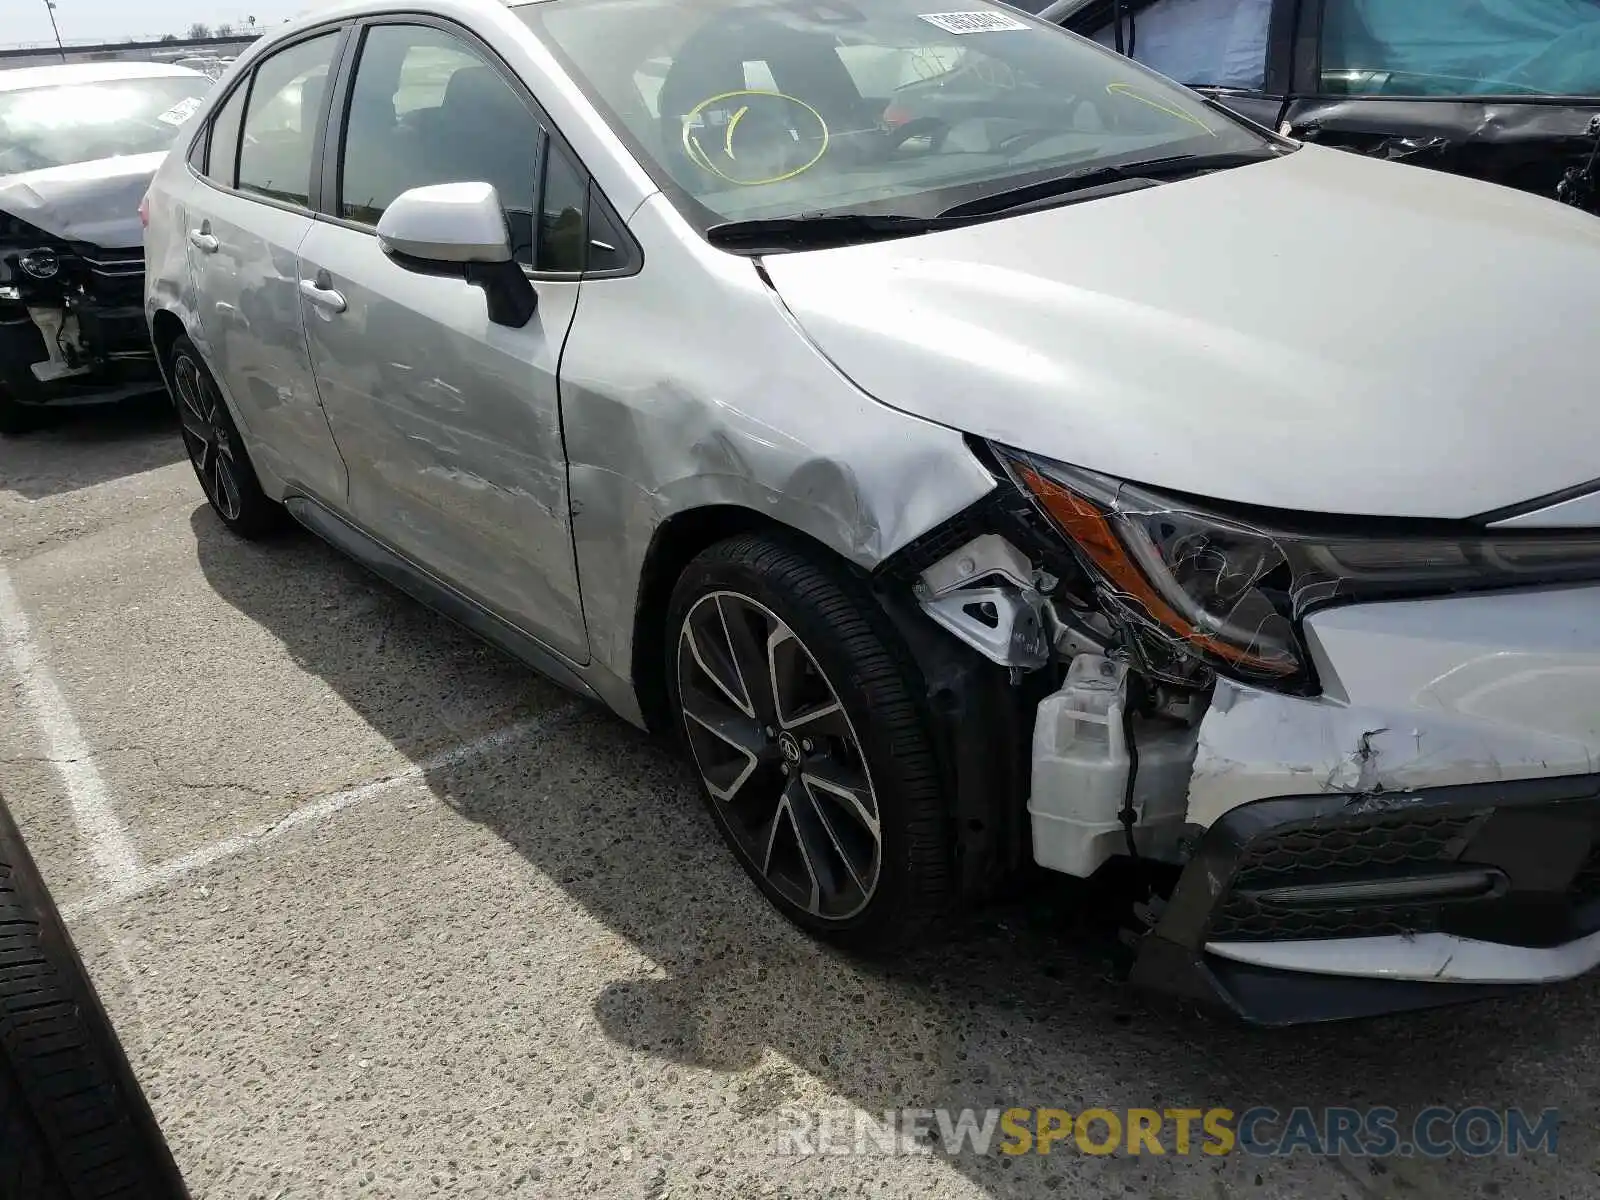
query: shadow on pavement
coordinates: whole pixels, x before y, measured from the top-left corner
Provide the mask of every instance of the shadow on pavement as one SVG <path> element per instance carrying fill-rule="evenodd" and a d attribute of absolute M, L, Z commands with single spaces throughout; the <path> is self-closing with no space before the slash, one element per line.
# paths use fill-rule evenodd
<path fill-rule="evenodd" d="M 39 427 L 24 434 L 0 438 L 0 493 L 11 491 L 30 501 L 65 493 L 182 461 L 186 454 L 171 403 L 164 391 L 153 391 L 115 404 L 48 409 L 39 414 Z"/>
<path fill-rule="evenodd" d="M 1146 998 L 1110 978 L 1110 900 L 1091 887 L 1043 883 L 1022 900 L 963 919 L 939 944 L 894 965 L 867 965 L 828 952 L 771 913 L 720 842 L 682 762 L 651 738 L 592 706 L 564 725 L 559 755 L 539 745 L 509 753 L 502 771 L 433 771 L 426 783 L 450 807 L 493 831 L 591 914 L 657 964 L 661 977 L 617 978 L 594 997 L 594 1014 L 615 1043 L 686 1066 L 717 1071 L 750 1070 L 769 1048 L 867 1113 L 891 1107 L 1210 1107 L 1387 1105 L 1408 1113 L 1428 1105 L 1563 1108 L 1559 1160 L 1390 1161 L 1105 1158 L 960 1156 L 949 1164 L 991 1196 L 1081 1195 L 1438 1197 L 1584 1194 L 1592 1184 L 1596 1106 L 1592 1088 L 1569 1064 L 1591 1064 L 1600 1038 L 1600 987 L 1586 981 L 1502 1001 L 1354 1024 L 1262 1032 Z M 415 760 L 421 742 L 394 690 L 436 690 L 439 655 L 472 640 L 304 535 L 262 546 L 235 541 L 203 507 L 193 517 L 201 566 L 220 595 L 287 644 L 296 659 Z M 375 595 L 388 620 L 383 679 L 342 628 L 307 615 L 314 571 Z M 793 1102 L 797 1083 L 789 1069 L 768 1067 L 743 1094 L 741 1115 L 757 1121 Z"/>

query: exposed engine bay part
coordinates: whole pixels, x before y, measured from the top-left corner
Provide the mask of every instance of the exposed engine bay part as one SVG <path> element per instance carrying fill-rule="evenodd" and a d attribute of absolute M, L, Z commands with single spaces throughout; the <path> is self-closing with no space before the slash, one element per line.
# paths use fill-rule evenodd
<path fill-rule="evenodd" d="M 993 575 L 1020 589 L 1034 587 L 1034 569 L 1027 556 L 999 535 L 990 533 L 978 536 L 924 571 L 920 581 L 928 597 L 936 599 Z"/>
<path fill-rule="evenodd" d="M 1055 584 L 1052 578 L 1036 572 L 1027 556 L 997 534 L 985 534 L 971 540 L 922 572 L 912 590 L 929 618 L 998 665 L 1023 671 L 1036 670 L 1048 664 L 1052 640 L 1047 636 L 1046 611 L 1039 583 Z"/>
<path fill-rule="evenodd" d="M 14 413 L 32 407 L 110 402 L 150 389 L 158 379 L 143 308 L 143 252 L 140 246 L 112 247 L 63 240 L 13 215 L 0 211 L 0 402 Z"/>
<path fill-rule="evenodd" d="M 88 360 L 89 354 L 81 339 L 81 330 L 75 313 L 68 307 L 29 306 L 27 312 L 40 331 L 49 357 L 44 361 L 31 364 L 31 373 L 43 384 L 69 376 L 87 374 L 92 368 Z"/>
<path fill-rule="evenodd" d="M 1186 818 L 1188 786 L 1197 746 L 1197 730 L 1185 723 L 1134 719 L 1130 709 L 1128 664 L 1085 653 L 1072 660 L 1063 688 L 1043 699 L 1036 712 L 1029 808 L 1035 862 L 1044 867 L 1085 878 L 1110 858 L 1123 852 L 1129 836 L 1141 855 L 1175 862 L 1180 852 Z"/>

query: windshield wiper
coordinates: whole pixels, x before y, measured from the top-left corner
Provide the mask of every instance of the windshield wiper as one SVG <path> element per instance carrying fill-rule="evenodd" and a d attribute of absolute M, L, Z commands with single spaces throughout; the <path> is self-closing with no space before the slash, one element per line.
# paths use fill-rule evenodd
<path fill-rule="evenodd" d="M 1283 152 L 1278 150 L 1255 150 L 1244 152 L 1178 155 L 1133 162 L 1083 168 L 1050 179 L 996 191 L 950 207 L 939 214 L 937 220 L 958 220 L 1062 203 L 1063 198 L 1115 185 L 1144 186 L 1154 182 L 1236 167 L 1280 157 Z"/>
<path fill-rule="evenodd" d="M 908 214 L 880 214 L 840 212 L 801 214 L 796 216 L 732 221 L 710 227 L 706 232 L 707 241 L 720 248 L 746 253 L 822 248 L 917 234 L 966 223 L 958 218 L 913 216 Z"/>

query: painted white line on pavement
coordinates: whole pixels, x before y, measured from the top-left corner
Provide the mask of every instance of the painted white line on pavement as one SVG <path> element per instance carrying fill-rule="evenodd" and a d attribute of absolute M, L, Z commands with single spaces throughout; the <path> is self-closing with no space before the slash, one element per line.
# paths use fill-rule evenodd
<path fill-rule="evenodd" d="M 318 822 L 364 802 L 397 785 L 412 782 L 440 770 L 446 770 L 564 722 L 584 712 L 588 706 L 579 701 L 572 701 L 474 740 L 437 753 L 397 773 L 315 799 L 276 820 L 201 847 L 189 853 L 141 871 L 94 896 L 63 906 L 63 914 L 69 917 L 98 910 L 165 887 L 205 867 L 263 845 L 295 829 Z"/>
<path fill-rule="evenodd" d="M 142 867 L 128 831 L 114 811 L 107 786 L 92 758 L 79 726 L 37 649 L 26 613 L 5 569 L 0 566 L 0 648 L 20 682 L 24 699 L 44 737 L 47 758 L 65 785 L 73 819 L 102 883 L 120 887 L 138 876 Z"/>

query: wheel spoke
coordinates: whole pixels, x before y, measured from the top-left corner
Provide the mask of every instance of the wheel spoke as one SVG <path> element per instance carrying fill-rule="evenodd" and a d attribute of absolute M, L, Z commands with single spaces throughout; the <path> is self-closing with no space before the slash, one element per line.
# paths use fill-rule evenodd
<path fill-rule="evenodd" d="M 180 422 L 185 433 L 203 444 L 211 440 L 211 428 L 185 403 L 179 405 Z"/>
<path fill-rule="evenodd" d="M 733 802 L 762 764 L 761 753 L 766 747 L 765 740 L 749 720 L 741 715 L 709 709 L 698 711 L 686 701 L 683 713 L 691 724 L 691 741 L 697 729 L 715 739 L 712 744 L 697 746 L 697 758 L 713 797 L 724 802 Z"/>
<path fill-rule="evenodd" d="M 198 448 L 197 454 L 192 456 L 197 472 L 209 497 L 214 486 L 211 463 L 215 452 L 212 443 L 208 440 L 203 440 Z"/>
<path fill-rule="evenodd" d="M 814 798 L 820 792 L 846 811 L 876 842 L 880 837 L 880 825 L 872 790 L 863 773 L 844 768 L 827 759 L 814 759 L 806 763 L 800 778 Z"/>
<path fill-rule="evenodd" d="M 204 422 L 205 416 L 196 392 L 196 371 L 194 365 L 186 358 L 180 358 L 174 368 L 174 379 L 180 402 Z"/>
<path fill-rule="evenodd" d="M 825 875 L 823 889 L 839 908 L 841 897 L 853 907 L 858 897 L 863 899 L 868 891 L 861 874 L 870 873 L 875 856 L 868 846 L 863 871 L 858 871 L 850 850 L 860 853 L 860 846 L 848 848 L 828 817 L 827 806 L 819 802 L 808 786 L 792 790 L 792 809 L 796 816 L 796 826 L 803 829 L 802 840 L 810 842 L 813 862 L 827 865 L 818 875 Z M 842 866 L 854 891 L 853 895 L 846 892 L 845 883 L 832 868 L 835 861 Z"/>
<path fill-rule="evenodd" d="M 765 650 L 767 679 L 773 695 L 775 712 L 780 724 L 787 727 L 784 713 L 799 706 L 799 696 L 807 670 L 811 666 L 809 656 L 795 635 L 786 625 L 776 624 L 770 632 Z"/>
<path fill-rule="evenodd" d="M 682 636 L 691 656 L 701 672 L 740 712 L 753 719 L 755 714 L 737 669 L 731 658 L 726 629 L 716 601 L 708 602 L 701 601 L 690 614 L 685 624 Z"/>
<path fill-rule="evenodd" d="M 212 453 L 217 484 L 217 502 L 224 515 L 230 520 L 238 518 L 240 510 L 240 492 L 234 475 L 230 456 L 219 448 Z"/>
<path fill-rule="evenodd" d="M 877 891 L 883 857 L 879 809 L 857 737 L 841 701 L 809 649 L 785 621 L 756 600 L 734 591 L 711 591 L 695 602 L 679 630 L 677 693 L 686 735 L 715 817 L 730 836 L 749 869 L 787 903 L 827 921 L 844 920 L 861 911 Z"/>
<path fill-rule="evenodd" d="M 764 645 L 772 620 L 764 610 L 728 596 L 717 596 L 717 605 L 722 617 L 731 659 L 746 694 L 750 700 L 754 717 L 769 725 L 775 720 L 776 710 Z M 759 634 L 755 631 L 758 624 L 762 627 Z"/>
<path fill-rule="evenodd" d="M 754 756 L 735 756 L 723 762 L 706 766 L 702 771 L 708 789 L 716 799 L 724 803 L 734 803 L 752 777 L 756 775 L 760 766 L 760 760 Z"/>
<path fill-rule="evenodd" d="M 780 724 L 782 728 L 806 737 L 832 737 L 851 738 L 850 728 L 841 705 L 835 700 L 829 699 L 813 706 L 787 714 L 780 713 Z"/>
<path fill-rule="evenodd" d="M 774 886 L 787 893 L 810 912 L 820 914 L 822 885 L 819 877 L 814 824 L 797 817 L 792 790 L 786 790 L 774 814 L 768 840 L 763 872 Z M 784 851 L 792 851 L 806 877 L 803 881 L 785 871 Z M 804 892 L 804 900 L 798 898 L 797 892 Z"/>
<path fill-rule="evenodd" d="M 768 640 L 767 653 L 769 676 L 774 695 L 778 727 L 808 738 L 833 737 L 851 739 L 849 723 L 839 702 L 809 653 L 791 629 L 781 624 L 775 627 Z"/>
<path fill-rule="evenodd" d="M 696 693 L 686 693 L 683 702 L 684 714 L 706 731 L 737 750 L 754 757 L 766 751 L 769 745 L 760 727 L 742 713 L 733 713 Z"/>

